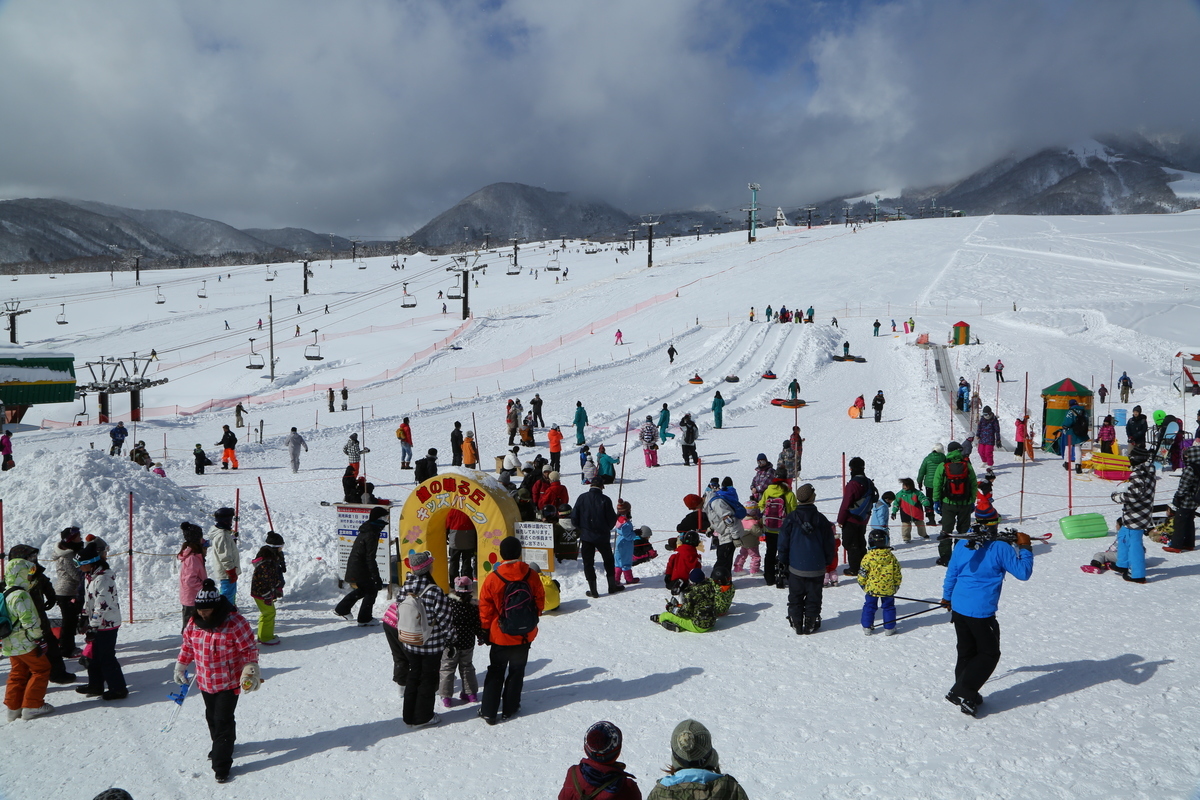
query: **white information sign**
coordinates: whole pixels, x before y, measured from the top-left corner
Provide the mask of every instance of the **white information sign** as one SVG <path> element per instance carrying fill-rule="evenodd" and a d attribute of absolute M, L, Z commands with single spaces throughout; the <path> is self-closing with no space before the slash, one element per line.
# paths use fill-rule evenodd
<path fill-rule="evenodd" d="M 522 544 L 522 560 L 531 564 L 536 564 L 543 572 L 553 572 L 555 562 L 554 557 L 554 546 L 553 525 L 547 523 L 522 521 L 515 524 L 515 534 Z"/>
<path fill-rule="evenodd" d="M 370 513 L 377 505 L 338 504 L 336 522 L 337 544 L 337 571 L 339 586 L 345 579 L 348 558 L 361 526 L 368 521 Z M 376 556 L 377 564 L 385 585 L 391 584 L 390 558 L 392 549 L 390 523 L 380 533 L 380 543 Z"/>

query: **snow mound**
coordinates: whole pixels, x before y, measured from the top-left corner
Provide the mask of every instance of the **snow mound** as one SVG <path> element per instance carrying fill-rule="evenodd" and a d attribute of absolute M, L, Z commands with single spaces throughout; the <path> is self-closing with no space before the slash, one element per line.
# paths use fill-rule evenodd
<path fill-rule="evenodd" d="M 112 457 L 99 450 L 36 451 L 19 458 L 16 468 L 0 474 L 0 494 L 4 499 L 5 548 L 21 542 L 39 547 L 43 564 L 50 564 L 51 549 L 63 529 L 76 524 L 85 535 L 97 535 L 108 542 L 112 567 L 127 569 L 126 555 L 129 548 L 129 497 L 133 494 L 134 568 L 139 599 L 159 599 L 177 591 L 175 556 L 182 540 L 180 522 L 191 521 L 206 529 L 211 519 L 210 501 L 170 480 L 153 474 L 124 457 Z"/>

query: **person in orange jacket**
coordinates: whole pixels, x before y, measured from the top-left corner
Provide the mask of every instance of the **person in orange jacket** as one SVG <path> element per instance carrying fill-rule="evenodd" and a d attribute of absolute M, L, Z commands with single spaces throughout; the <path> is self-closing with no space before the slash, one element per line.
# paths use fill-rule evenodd
<path fill-rule="evenodd" d="M 476 469 L 478 466 L 478 452 L 476 443 L 474 438 L 473 431 L 467 431 L 462 442 L 462 458 L 463 466 L 470 469 Z"/>
<path fill-rule="evenodd" d="M 550 469 L 556 472 L 560 472 L 560 461 L 562 449 L 562 444 L 563 435 L 558 424 L 553 424 L 547 434 L 549 446 L 550 460 Z"/>
<path fill-rule="evenodd" d="M 496 724 L 498 710 L 502 721 L 515 716 L 519 710 L 523 683 L 531 643 L 537 636 L 537 621 L 544 609 L 545 599 L 543 586 L 538 576 L 528 565 L 520 560 L 522 550 L 520 540 L 510 535 L 500 541 L 499 552 L 501 561 L 485 578 L 480 591 L 480 617 L 482 629 L 487 633 L 490 644 L 489 664 L 484 683 L 484 690 L 479 715 L 490 725 Z M 509 587 L 522 581 L 526 586 Z"/>

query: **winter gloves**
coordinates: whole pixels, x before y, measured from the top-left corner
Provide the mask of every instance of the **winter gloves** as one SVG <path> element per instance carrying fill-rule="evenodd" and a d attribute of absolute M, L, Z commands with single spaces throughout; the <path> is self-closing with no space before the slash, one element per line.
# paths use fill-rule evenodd
<path fill-rule="evenodd" d="M 179 662 L 175 663 L 173 676 L 174 682 L 179 685 L 185 685 L 189 683 L 186 673 L 186 664 Z"/>
<path fill-rule="evenodd" d="M 257 690 L 261 685 L 262 681 L 258 663 L 247 663 L 242 672 L 241 683 L 243 691 L 250 692 Z"/>
<path fill-rule="evenodd" d="M 1031 540 L 1028 534 L 1021 532 L 1016 532 L 1016 547 L 1031 550 Z"/>

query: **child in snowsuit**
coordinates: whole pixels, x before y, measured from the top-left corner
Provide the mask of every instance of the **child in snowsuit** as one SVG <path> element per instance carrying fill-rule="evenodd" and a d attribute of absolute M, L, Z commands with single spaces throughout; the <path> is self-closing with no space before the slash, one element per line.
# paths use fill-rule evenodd
<path fill-rule="evenodd" d="M 1117 564 L 1115 568 L 1126 581 L 1145 584 L 1145 556 L 1144 533 L 1153 527 L 1152 517 L 1156 478 L 1154 467 L 1149 451 L 1140 446 L 1133 446 L 1130 451 L 1131 476 L 1127 489 L 1113 492 L 1111 496 L 1114 502 L 1122 503 L 1121 527 L 1118 532 Z"/>
<path fill-rule="evenodd" d="M 886 543 L 890 548 L 890 534 L 888 528 L 889 513 L 891 505 L 896 498 L 893 492 L 887 491 L 882 494 L 872 507 L 868 525 L 868 532 L 882 531 Z"/>
<path fill-rule="evenodd" d="M 280 557 L 283 551 L 270 545 L 263 545 L 252 562 L 254 568 L 251 584 L 251 595 L 260 613 L 257 629 L 257 637 L 259 644 L 272 646 L 279 644 L 279 639 L 273 634 L 276 615 L 276 601 L 283 596 L 284 581 Z"/>
<path fill-rule="evenodd" d="M 760 537 L 765 533 L 761 520 L 761 513 L 756 503 L 745 503 L 746 515 L 741 522 L 745 533 L 740 542 L 740 548 L 733 564 L 733 575 L 747 574 L 743 567 L 749 562 L 749 574 L 752 576 L 760 574 L 761 558 L 759 554 Z"/>
<path fill-rule="evenodd" d="M 673 632 L 687 631 L 701 633 L 711 630 L 715 626 L 716 617 L 727 612 L 734 595 L 732 586 L 725 592 L 717 582 L 705 579 L 702 568 L 696 567 L 689 577 L 689 586 L 683 590 L 682 599 L 678 601 L 673 597 L 668 600 L 668 611 L 651 616 L 651 621 Z"/>
<path fill-rule="evenodd" d="M 914 522 L 917 527 L 917 532 L 922 539 L 929 539 L 925 525 L 925 509 L 929 508 L 931 504 L 927 496 L 916 488 L 914 481 L 910 478 L 902 478 L 900 483 L 902 487 L 891 507 L 893 520 L 899 513 L 902 523 L 901 528 L 902 540 L 906 543 L 911 542 L 911 532 Z"/>
<path fill-rule="evenodd" d="M 984 529 L 989 528 L 993 530 L 999 525 L 1000 517 L 992 502 L 992 483 L 987 480 L 979 480 L 977 486 L 977 495 L 974 513 L 976 523 Z"/>
<path fill-rule="evenodd" d="M 528 564 L 531 571 L 538 575 L 543 588 L 545 599 L 543 609 L 543 613 L 551 611 L 557 608 L 561 602 L 561 588 L 559 582 L 551 578 L 541 571 L 540 567 L 536 564 Z"/>
<path fill-rule="evenodd" d="M 640 582 L 639 578 L 634 577 L 632 572 L 634 544 L 638 537 L 631 520 L 631 506 L 627 501 L 619 500 L 617 505 L 619 516 L 616 522 L 616 544 L 614 552 L 614 580 L 618 583 L 622 582 L 622 575 L 625 584 L 632 584 Z"/>
<path fill-rule="evenodd" d="M 197 443 L 193 452 L 195 467 L 195 473 L 198 475 L 204 475 L 206 466 L 212 465 L 213 463 L 206 454 L 201 444 Z"/>
<path fill-rule="evenodd" d="M 582 484 L 586 485 L 590 485 L 597 475 L 597 468 L 591 455 L 587 455 L 582 468 Z"/>
<path fill-rule="evenodd" d="M 865 592 L 861 623 L 865 634 L 869 635 L 873 632 L 876 609 L 881 603 L 883 611 L 883 624 L 885 635 L 894 635 L 896 625 L 896 616 L 894 596 L 902 581 L 900 564 L 887 544 L 885 531 L 875 530 L 869 534 L 868 541 L 869 550 L 863 558 L 857 580 Z"/>
<path fill-rule="evenodd" d="M 461 676 L 462 684 L 459 700 L 464 703 L 477 702 L 478 683 L 473 662 L 473 652 L 477 643 L 482 644 L 482 632 L 479 613 L 478 601 L 472 598 L 473 585 L 470 577 L 460 576 L 453 580 L 454 591 L 450 596 L 450 634 L 446 649 L 443 653 L 440 668 L 440 680 L 438 692 L 442 699 L 442 705 L 447 708 L 454 706 L 453 694 L 456 672 Z"/>
<path fill-rule="evenodd" d="M 701 565 L 701 559 L 697 547 L 699 543 L 699 534 L 695 531 L 690 531 L 681 535 L 675 550 L 669 559 L 666 566 L 665 581 L 667 588 L 673 593 L 677 593 L 688 585 L 690 574 Z"/>

